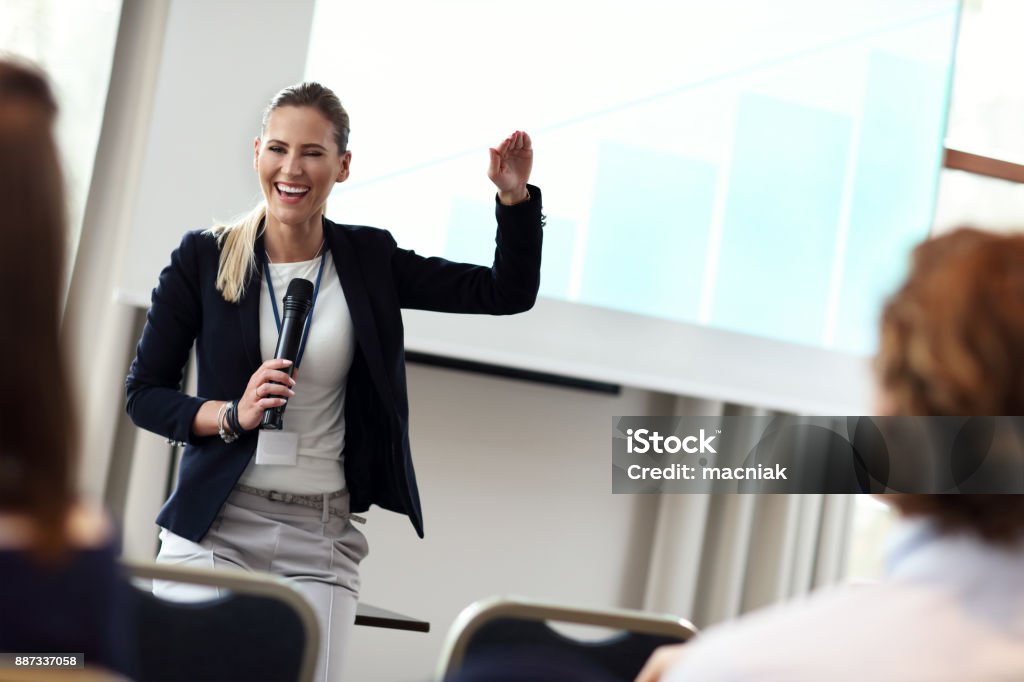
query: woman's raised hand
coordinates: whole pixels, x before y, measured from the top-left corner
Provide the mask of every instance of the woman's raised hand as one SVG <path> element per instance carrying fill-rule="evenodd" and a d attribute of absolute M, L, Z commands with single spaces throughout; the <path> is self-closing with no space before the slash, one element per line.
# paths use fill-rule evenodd
<path fill-rule="evenodd" d="M 244 392 L 237 405 L 237 414 L 240 425 L 246 430 L 253 430 L 260 424 L 265 410 L 286 404 L 288 398 L 295 396 L 291 388 L 296 382 L 283 370 L 291 365 L 293 361 L 282 359 L 272 359 L 263 363 L 252 375 Z"/>
<path fill-rule="evenodd" d="M 531 172 L 533 159 L 532 143 L 528 133 L 516 131 L 495 148 L 490 148 L 490 165 L 488 171 L 488 176 L 498 189 L 499 199 L 503 204 L 510 205 L 526 200 L 529 196 L 526 187 Z"/>

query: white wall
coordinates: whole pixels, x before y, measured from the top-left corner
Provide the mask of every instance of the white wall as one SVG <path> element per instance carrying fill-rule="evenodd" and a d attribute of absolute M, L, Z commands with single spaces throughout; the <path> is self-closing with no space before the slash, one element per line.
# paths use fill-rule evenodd
<path fill-rule="evenodd" d="M 302 80 L 314 0 L 291 0 L 285 4 L 274 0 L 168 0 L 158 67 L 153 75 L 152 113 L 144 143 L 129 237 L 120 267 L 119 299 L 148 308 L 150 289 L 185 231 L 209 226 L 216 220 L 226 220 L 253 207 L 261 195 L 252 170 L 253 140 L 259 133 L 262 110 L 279 88 Z"/>

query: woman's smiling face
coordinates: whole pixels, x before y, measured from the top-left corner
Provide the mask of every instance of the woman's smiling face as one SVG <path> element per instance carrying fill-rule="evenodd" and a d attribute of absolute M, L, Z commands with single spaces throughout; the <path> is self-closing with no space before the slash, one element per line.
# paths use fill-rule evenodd
<path fill-rule="evenodd" d="M 339 153 L 332 124 L 316 108 L 308 107 L 281 106 L 269 115 L 262 138 L 256 138 L 254 146 L 254 164 L 267 205 L 268 217 L 286 225 L 298 226 L 315 223 L 318 227 L 323 206 L 334 184 L 346 180 L 349 174 L 350 152 Z"/>

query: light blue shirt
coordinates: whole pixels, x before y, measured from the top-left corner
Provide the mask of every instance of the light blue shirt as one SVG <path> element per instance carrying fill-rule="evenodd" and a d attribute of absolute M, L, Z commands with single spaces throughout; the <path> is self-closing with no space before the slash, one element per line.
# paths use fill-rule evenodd
<path fill-rule="evenodd" d="M 1024 680 L 1024 543 L 1008 548 L 990 544 L 969 533 L 939 534 L 929 522 L 917 520 L 903 522 L 892 535 L 887 547 L 886 577 L 878 584 L 842 586 L 824 589 L 805 598 L 760 611 L 707 630 L 686 646 L 684 658 L 664 676 L 664 682 L 753 680 L 787 682 L 831 680 L 916 680 L 939 681 Z"/>

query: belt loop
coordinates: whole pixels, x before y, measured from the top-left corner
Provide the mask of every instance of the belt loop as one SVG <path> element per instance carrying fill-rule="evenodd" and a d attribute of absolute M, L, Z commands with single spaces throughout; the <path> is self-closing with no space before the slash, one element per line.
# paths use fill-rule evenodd
<path fill-rule="evenodd" d="M 326 524 L 329 520 L 329 515 L 330 511 L 329 506 L 329 493 L 325 492 L 322 496 L 322 500 L 323 504 L 321 522 Z"/>

